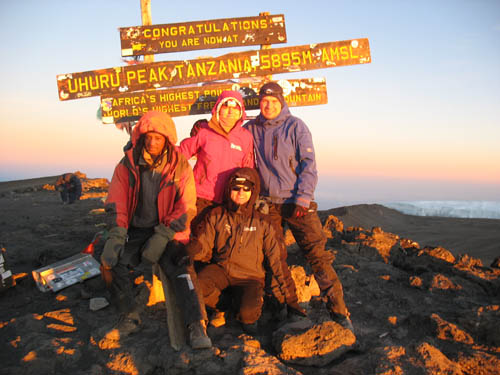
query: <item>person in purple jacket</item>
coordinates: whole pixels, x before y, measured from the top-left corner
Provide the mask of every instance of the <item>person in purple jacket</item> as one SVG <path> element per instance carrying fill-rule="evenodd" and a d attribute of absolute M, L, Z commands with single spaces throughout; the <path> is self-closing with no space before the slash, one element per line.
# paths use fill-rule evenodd
<path fill-rule="evenodd" d="M 348 329 L 353 330 L 348 311 L 344 301 L 342 284 L 332 266 L 333 255 L 325 250 L 326 240 L 317 212 L 317 204 L 313 201 L 315 188 L 318 180 L 314 148 L 310 131 L 304 122 L 299 118 L 292 116 L 283 95 L 282 87 L 276 83 L 270 82 L 262 86 L 259 92 L 260 115 L 243 126 L 253 135 L 255 151 L 255 163 L 261 179 L 261 195 L 268 205 L 268 214 L 280 239 L 283 270 L 287 270 L 286 264 L 287 252 L 283 235 L 282 222 L 287 223 L 311 268 L 324 298 L 331 317 Z"/>
<path fill-rule="evenodd" d="M 179 150 L 189 161 L 194 155 L 197 159 L 193 169 L 197 195 L 197 216 L 192 223 L 192 231 L 195 232 L 208 208 L 222 203 L 224 190 L 229 176 L 236 168 L 247 167 L 254 168 L 253 143 L 252 135 L 241 126 L 246 118 L 245 108 L 242 96 L 238 91 L 231 91 L 227 90 L 220 94 L 212 110 L 212 118 L 208 121 L 200 120 L 195 123 L 190 137 L 183 140 L 179 146 Z"/>

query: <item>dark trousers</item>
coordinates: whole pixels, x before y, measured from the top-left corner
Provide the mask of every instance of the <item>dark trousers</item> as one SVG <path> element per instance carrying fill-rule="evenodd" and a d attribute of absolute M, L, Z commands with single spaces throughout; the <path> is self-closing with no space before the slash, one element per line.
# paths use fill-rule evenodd
<path fill-rule="evenodd" d="M 207 320 L 205 308 L 201 295 L 196 274 L 192 265 L 182 266 L 178 266 L 173 263 L 172 257 L 184 245 L 177 241 L 170 241 L 167 245 L 166 249 L 159 261 L 159 265 L 172 284 L 176 297 L 176 301 L 182 311 L 186 325 L 196 321 Z M 113 279 L 111 289 L 112 296 L 121 313 L 128 313 L 138 308 L 135 301 L 132 282 L 129 277 L 129 273 L 130 269 L 136 267 L 141 261 L 142 249 L 147 240 L 151 237 L 154 232 L 154 228 L 130 228 L 128 234 L 129 238 L 121 255 L 117 265 L 112 269 L 113 275 Z"/>
<path fill-rule="evenodd" d="M 249 279 L 237 279 L 229 276 L 223 268 L 216 264 L 208 264 L 198 275 L 199 282 L 203 295 L 206 306 L 216 309 L 221 294 L 223 290 L 229 287 L 235 287 L 241 291 L 241 300 L 237 319 L 245 324 L 251 324 L 256 322 L 259 318 L 262 311 L 264 282 L 259 280 Z"/>
<path fill-rule="evenodd" d="M 63 189 L 60 193 L 61 198 L 63 202 L 66 202 L 70 204 L 74 203 L 74 201 L 79 200 L 81 196 L 81 189 L 71 188 L 73 189 L 64 188 Z"/>
<path fill-rule="evenodd" d="M 288 269 L 286 266 L 287 251 L 283 233 L 283 224 L 287 223 L 295 239 L 306 259 L 310 265 L 323 295 L 327 296 L 327 307 L 334 313 L 347 316 L 348 312 L 344 300 L 342 285 L 335 271 L 332 266 L 333 259 L 333 255 L 325 250 L 326 240 L 317 212 L 317 204 L 312 202 L 308 212 L 305 216 L 298 218 L 291 218 L 294 207 L 292 204 L 269 204 L 269 218 L 277 234 L 278 240 L 282 245 L 280 253 L 284 270 Z M 272 284 L 272 288 L 275 292 L 277 282 L 273 279 Z M 289 278 L 292 278 L 288 270 Z"/>

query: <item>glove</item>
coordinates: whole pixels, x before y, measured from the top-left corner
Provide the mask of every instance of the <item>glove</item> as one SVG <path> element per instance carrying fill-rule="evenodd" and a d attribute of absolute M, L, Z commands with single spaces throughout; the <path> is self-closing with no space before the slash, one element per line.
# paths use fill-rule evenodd
<path fill-rule="evenodd" d="M 308 208 L 295 204 L 293 210 L 291 218 L 300 218 L 305 216 L 308 212 Z"/>
<path fill-rule="evenodd" d="M 142 253 L 142 257 L 153 264 L 158 262 L 162 255 L 165 250 L 166 246 L 170 240 L 174 237 L 175 233 L 172 229 L 162 224 L 158 224 L 154 229 L 155 232 L 148 240 L 145 245 Z"/>
<path fill-rule="evenodd" d="M 307 317 L 307 313 L 306 310 L 301 307 L 298 303 L 299 302 L 293 302 L 289 304 L 288 304 L 287 308 L 289 313 L 292 314 L 304 317 Z"/>
<path fill-rule="evenodd" d="M 102 265 L 106 268 L 113 268 L 118 262 L 120 256 L 123 251 L 127 237 L 127 229 L 122 227 L 117 226 L 111 229 L 108 233 L 107 238 L 101 258 Z"/>
<path fill-rule="evenodd" d="M 194 137 L 198 133 L 200 129 L 208 125 L 208 123 L 206 119 L 202 119 L 198 120 L 194 123 L 192 128 L 190 132 L 190 137 Z"/>

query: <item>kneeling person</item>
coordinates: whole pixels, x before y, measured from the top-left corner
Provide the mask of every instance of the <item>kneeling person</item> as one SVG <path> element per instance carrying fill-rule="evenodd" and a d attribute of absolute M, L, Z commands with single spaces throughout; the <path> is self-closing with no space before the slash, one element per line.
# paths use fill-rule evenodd
<path fill-rule="evenodd" d="M 256 332 L 257 322 L 261 314 L 263 302 L 263 293 L 265 282 L 265 263 L 284 289 L 284 280 L 280 257 L 280 245 L 277 241 L 273 227 L 265 217 L 253 208 L 260 191 L 260 181 L 257 171 L 251 168 L 239 168 L 232 173 L 228 181 L 224 194 L 224 204 L 212 209 L 206 216 L 200 226 L 200 230 L 187 247 L 188 252 L 193 260 L 210 263 L 197 275 L 205 305 L 217 311 L 217 304 L 222 291 L 229 287 L 238 287 L 241 291 L 241 302 L 237 319 L 243 324 L 243 328 L 250 332 Z M 306 314 L 296 301 L 291 306 L 301 313 Z"/>

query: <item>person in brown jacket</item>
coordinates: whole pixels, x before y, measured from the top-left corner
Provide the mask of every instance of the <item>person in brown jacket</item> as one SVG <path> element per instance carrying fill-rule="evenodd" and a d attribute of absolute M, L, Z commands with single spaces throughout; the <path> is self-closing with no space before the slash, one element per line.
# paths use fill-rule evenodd
<path fill-rule="evenodd" d="M 224 324 L 223 314 L 216 309 L 222 291 L 229 287 L 237 287 L 241 292 L 241 301 L 237 318 L 247 332 L 256 333 L 257 323 L 262 311 L 264 289 L 266 273 L 266 267 L 274 275 L 283 289 L 285 283 L 280 258 L 280 245 L 277 241 L 273 227 L 265 217 L 254 208 L 260 189 L 260 181 L 257 171 L 251 168 L 240 168 L 231 173 L 225 191 L 223 205 L 213 208 L 204 218 L 197 236 L 187 246 L 188 253 L 193 260 L 209 263 L 197 274 L 205 305 L 217 312 L 211 324 L 217 326 Z M 305 311 L 295 302 L 290 305 L 299 315 L 305 315 Z"/>

